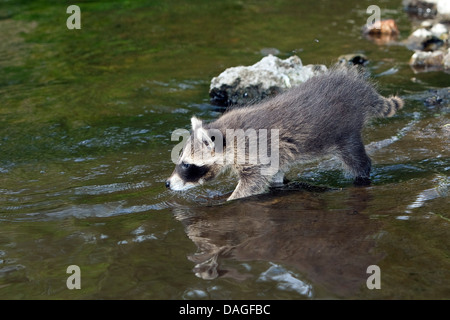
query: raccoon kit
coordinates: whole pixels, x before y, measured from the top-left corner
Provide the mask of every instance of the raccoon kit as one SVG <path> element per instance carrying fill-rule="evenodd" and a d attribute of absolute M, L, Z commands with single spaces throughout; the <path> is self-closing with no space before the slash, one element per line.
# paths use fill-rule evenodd
<path fill-rule="evenodd" d="M 283 182 L 284 173 L 295 163 L 329 155 L 335 155 L 341 160 L 345 168 L 354 178 L 354 184 L 370 184 L 371 161 L 366 153 L 361 134 L 363 127 L 372 117 L 390 117 L 403 107 L 403 101 L 399 97 L 393 96 L 386 98 L 377 93 L 373 85 L 355 68 L 335 69 L 323 74 L 315 76 L 298 86 L 276 96 L 254 105 L 229 110 L 214 122 L 204 124 L 198 118 L 192 117 L 192 132 L 181 152 L 172 175 L 166 181 L 166 187 L 172 190 L 184 190 L 206 182 L 214 178 L 226 169 L 231 168 L 238 176 L 239 182 L 228 200 L 242 198 L 266 192 L 271 184 L 279 184 Z"/>

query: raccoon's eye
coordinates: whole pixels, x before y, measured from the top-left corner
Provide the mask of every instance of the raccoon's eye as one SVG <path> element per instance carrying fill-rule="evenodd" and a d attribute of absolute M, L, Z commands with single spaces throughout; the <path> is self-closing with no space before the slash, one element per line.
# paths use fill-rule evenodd
<path fill-rule="evenodd" d="M 190 164 L 183 162 L 182 161 L 181 165 L 183 169 L 188 169 L 190 166 Z"/>

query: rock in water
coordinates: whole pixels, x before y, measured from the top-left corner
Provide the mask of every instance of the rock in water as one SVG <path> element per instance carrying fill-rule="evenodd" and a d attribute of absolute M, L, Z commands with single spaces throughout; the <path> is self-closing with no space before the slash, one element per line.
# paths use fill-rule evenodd
<path fill-rule="evenodd" d="M 339 64 L 350 65 L 356 65 L 365 66 L 368 62 L 368 58 L 364 54 L 354 53 L 355 54 L 350 54 L 342 55 L 339 57 L 338 58 L 338 62 Z"/>
<path fill-rule="evenodd" d="M 272 55 L 268 55 L 252 66 L 241 66 L 229 68 L 216 77 L 211 80 L 210 90 L 209 94 L 211 103 L 220 106 L 239 106 L 258 101 L 264 98 L 281 92 L 289 88 L 297 85 L 305 81 L 316 74 L 324 73 L 328 69 L 323 65 L 309 65 L 303 66 L 301 59 L 295 55 L 283 60 Z"/>
<path fill-rule="evenodd" d="M 379 45 L 383 45 L 392 42 L 396 41 L 400 32 L 399 31 L 397 25 L 393 19 L 388 19 L 384 20 L 378 21 L 371 25 L 364 25 L 362 29 L 363 35 L 368 39 L 374 42 Z"/>
<path fill-rule="evenodd" d="M 393 19 L 385 19 L 387 20 L 376 21 L 373 25 L 367 26 L 369 25 L 365 25 L 363 28 L 363 33 L 365 33 L 375 35 L 398 35 L 399 33 L 398 27 Z"/>
<path fill-rule="evenodd" d="M 446 70 L 450 70 L 450 47 L 447 51 L 446 55 L 444 57 L 444 67 Z"/>
<path fill-rule="evenodd" d="M 439 0 L 403 0 L 402 2 L 405 9 L 410 15 L 415 16 L 416 16 L 422 19 L 425 18 L 434 18 L 437 12 L 436 6 L 438 1 Z"/>
<path fill-rule="evenodd" d="M 437 15 L 442 16 L 440 17 L 446 19 L 450 18 L 450 0 L 403 0 L 403 4 L 405 8 L 410 14 L 414 14 L 421 18 L 433 18 Z"/>
<path fill-rule="evenodd" d="M 419 69 L 430 69 L 432 70 L 442 68 L 444 64 L 445 53 L 441 51 L 431 52 L 420 51 L 416 51 L 412 56 L 409 63 L 412 66 L 414 70 Z"/>
<path fill-rule="evenodd" d="M 438 29 L 441 24 L 436 24 L 437 28 L 433 27 L 433 31 L 428 30 L 424 28 L 420 28 L 416 30 L 410 35 L 406 41 L 406 45 L 408 49 L 412 50 L 431 51 L 437 50 L 445 44 L 443 40 L 439 38 L 445 32 L 440 32 Z"/>
<path fill-rule="evenodd" d="M 437 11 L 439 15 L 441 15 L 446 18 L 450 18 L 450 1 L 448 0 L 438 0 L 437 5 Z"/>

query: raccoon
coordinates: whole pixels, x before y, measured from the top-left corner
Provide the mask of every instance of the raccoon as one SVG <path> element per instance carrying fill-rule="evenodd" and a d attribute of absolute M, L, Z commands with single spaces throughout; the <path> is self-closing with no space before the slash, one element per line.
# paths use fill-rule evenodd
<path fill-rule="evenodd" d="M 329 155 L 335 155 L 341 160 L 345 168 L 354 178 L 355 185 L 370 185 L 371 160 L 366 153 L 361 134 L 364 125 L 371 119 L 377 117 L 392 117 L 404 104 L 403 100 L 396 96 L 384 97 L 377 93 L 375 87 L 355 66 L 353 68 L 333 68 L 323 74 L 315 76 L 296 87 L 253 105 L 229 110 L 215 121 L 205 124 L 194 116 L 191 120 L 192 132 L 182 151 L 171 176 L 166 181 L 166 187 L 172 190 L 184 190 L 204 183 L 214 178 L 226 169 L 231 168 L 237 175 L 239 180 L 237 186 L 227 200 L 238 199 L 266 192 L 271 184 L 282 184 L 285 172 L 295 163 L 312 160 Z"/>

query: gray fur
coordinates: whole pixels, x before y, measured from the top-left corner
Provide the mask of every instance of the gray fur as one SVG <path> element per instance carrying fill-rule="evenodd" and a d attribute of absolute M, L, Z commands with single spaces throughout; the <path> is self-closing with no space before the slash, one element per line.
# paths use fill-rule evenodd
<path fill-rule="evenodd" d="M 260 170 L 264 165 L 260 163 L 252 164 L 233 164 L 229 165 L 238 175 L 239 183 L 228 200 L 241 198 L 265 192 L 271 183 L 281 183 L 284 174 L 292 164 L 332 154 L 337 155 L 355 179 L 355 183 L 368 183 L 371 167 L 371 162 L 365 151 L 361 136 L 362 127 L 373 117 L 392 117 L 397 110 L 403 108 L 403 101 L 397 96 L 386 98 L 378 94 L 373 85 L 355 68 L 335 68 L 322 75 L 315 76 L 297 87 L 254 105 L 230 110 L 214 122 L 203 125 L 203 129 L 217 129 L 226 137 L 226 129 L 268 129 L 279 129 L 279 171 L 269 175 L 263 175 Z M 184 150 L 177 167 L 181 165 L 182 161 L 207 166 L 207 180 L 212 179 L 227 166 L 213 161 L 206 164 L 192 156 L 188 145 Z M 197 139 L 197 145 L 205 144 L 211 147 L 212 141 L 193 133 L 191 137 L 191 143 Z M 230 143 L 225 140 L 223 155 L 231 154 Z M 170 187 L 171 181 L 176 173 L 176 169 L 166 184 Z M 199 183 L 205 181 L 199 177 Z M 193 118 L 193 126 L 195 121 L 200 121 Z M 191 180 L 190 185 L 195 185 Z"/>

